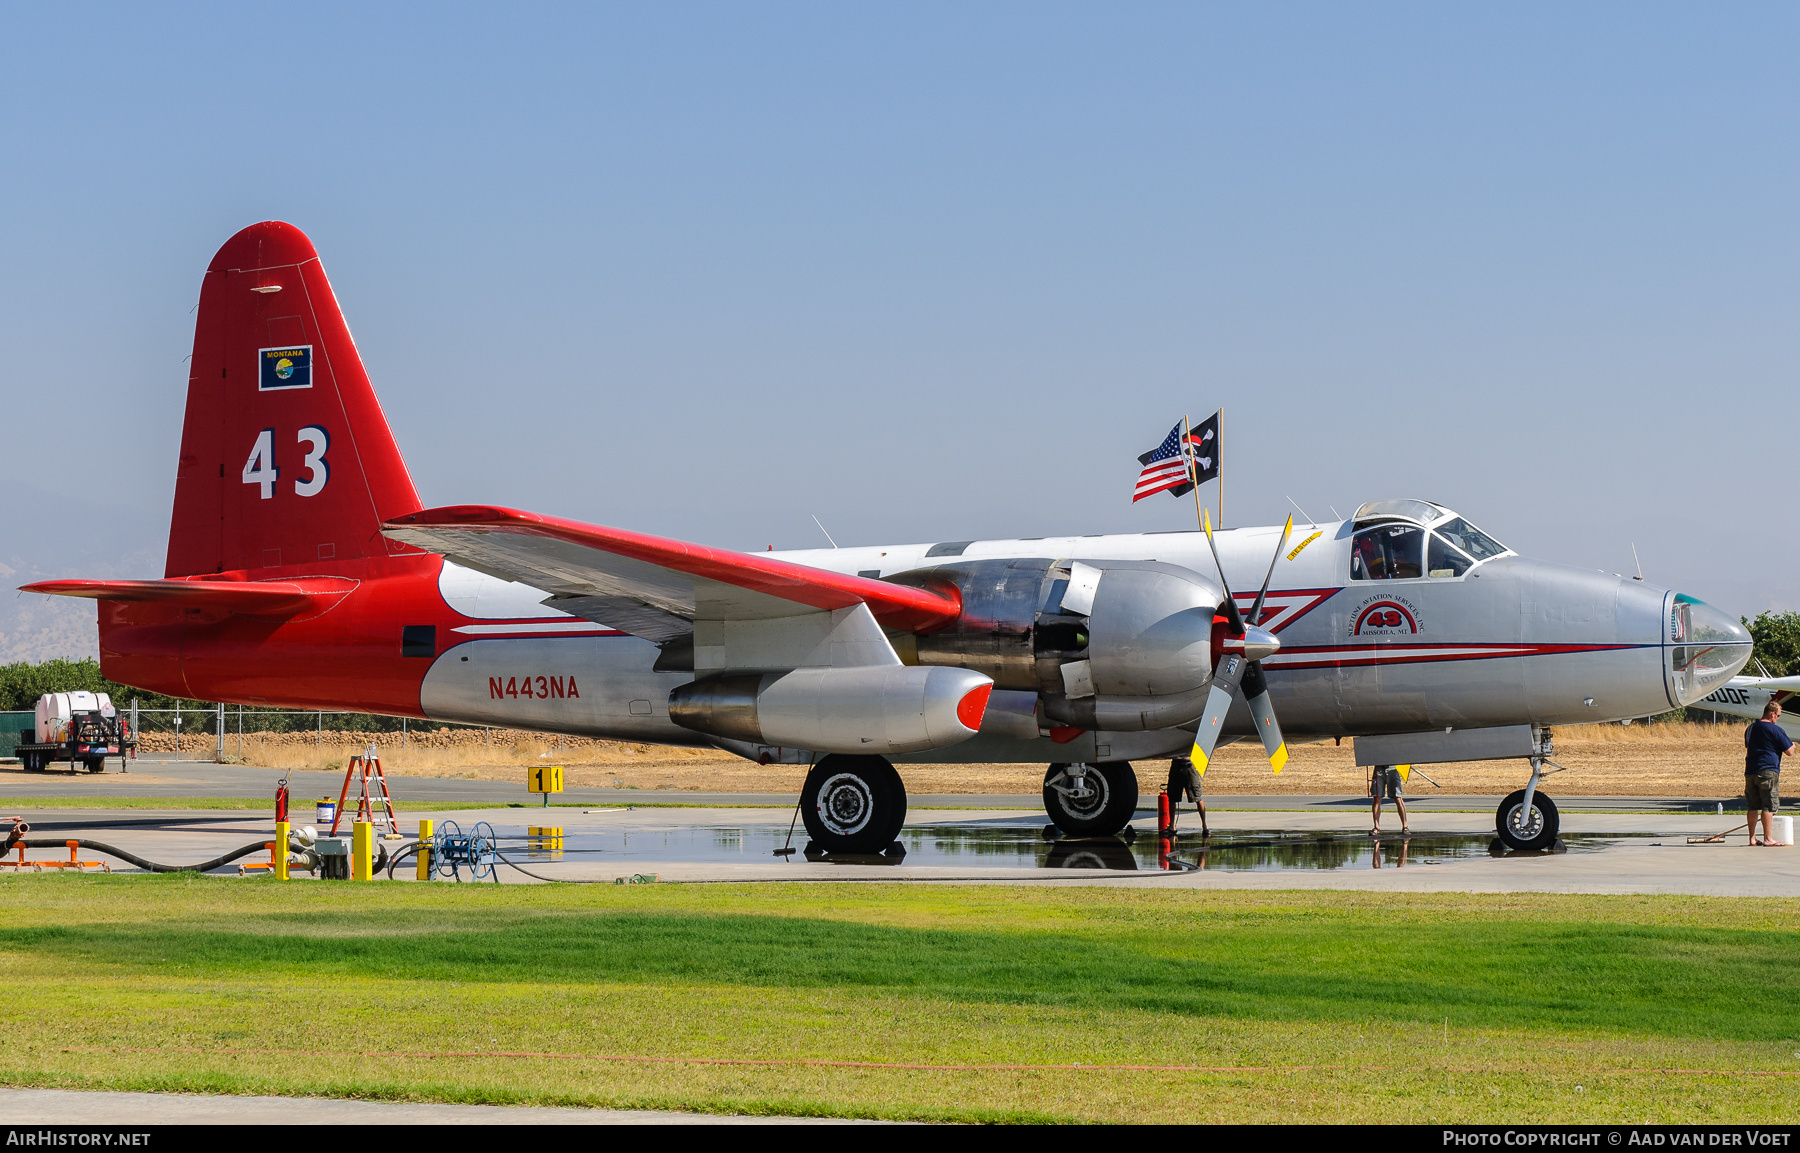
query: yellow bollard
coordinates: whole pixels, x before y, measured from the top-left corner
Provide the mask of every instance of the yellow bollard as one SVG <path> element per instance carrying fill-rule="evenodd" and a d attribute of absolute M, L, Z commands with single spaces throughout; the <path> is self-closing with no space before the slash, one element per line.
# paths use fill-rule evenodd
<path fill-rule="evenodd" d="M 276 880 L 289 880 L 289 864 L 288 860 L 290 827 L 290 823 L 286 821 L 278 821 L 275 825 L 275 849 L 273 853 L 273 873 Z"/>
<path fill-rule="evenodd" d="M 351 879 L 365 881 L 372 880 L 373 860 L 373 823 L 365 821 L 354 822 L 351 861 Z"/>
<path fill-rule="evenodd" d="M 431 871 L 431 842 L 434 830 L 434 821 L 429 819 L 420 819 L 419 824 L 418 839 L 420 843 L 416 853 L 416 879 L 422 881 L 430 880 Z"/>

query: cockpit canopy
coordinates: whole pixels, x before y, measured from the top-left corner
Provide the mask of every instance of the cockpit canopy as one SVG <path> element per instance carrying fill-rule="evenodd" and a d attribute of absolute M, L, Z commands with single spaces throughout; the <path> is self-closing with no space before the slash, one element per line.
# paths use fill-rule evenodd
<path fill-rule="evenodd" d="M 1508 554 L 1510 550 L 1444 506 L 1418 499 L 1396 499 L 1368 502 L 1355 511 L 1350 566 L 1351 580 L 1442 579 L 1460 578 L 1485 560 Z"/>

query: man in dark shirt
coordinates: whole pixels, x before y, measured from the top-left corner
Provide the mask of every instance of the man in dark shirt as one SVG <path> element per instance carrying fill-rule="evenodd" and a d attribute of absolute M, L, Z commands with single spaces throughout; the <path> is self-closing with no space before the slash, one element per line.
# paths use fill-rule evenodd
<path fill-rule="evenodd" d="M 1203 839 L 1208 839 L 1210 835 L 1207 826 L 1207 815 L 1202 793 L 1202 778 L 1190 757 L 1176 757 L 1171 760 L 1167 788 L 1170 804 L 1171 826 L 1174 822 L 1176 806 L 1185 799 L 1191 800 L 1195 803 L 1201 821 Z"/>
<path fill-rule="evenodd" d="M 1779 806 L 1779 776 L 1782 756 L 1793 755 L 1795 743 L 1776 722 L 1783 711 L 1779 703 L 1772 699 L 1764 708 L 1762 718 L 1746 728 L 1745 794 L 1747 803 L 1747 829 L 1751 846 L 1772 844 L 1772 819 Z M 1758 842 L 1756 824 L 1760 812 L 1763 838 Z"/>

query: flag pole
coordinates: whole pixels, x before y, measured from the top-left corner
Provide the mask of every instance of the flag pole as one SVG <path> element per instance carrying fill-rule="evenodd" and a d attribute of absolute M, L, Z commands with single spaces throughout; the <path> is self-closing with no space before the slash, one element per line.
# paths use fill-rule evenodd
<path fill-rule="evenodd" d="M 1204 531 L 1204 522 L 1199 492 L 1199 484 L 1191 437 L 1191 428 L 1188 415 L 1184 414 L 1183 421 L 1182 449 L 1184 462 L 1187 466 L 1189 475 L 1193 482 L 1193 490 L 1196 508 L 1197 527 Z"/>

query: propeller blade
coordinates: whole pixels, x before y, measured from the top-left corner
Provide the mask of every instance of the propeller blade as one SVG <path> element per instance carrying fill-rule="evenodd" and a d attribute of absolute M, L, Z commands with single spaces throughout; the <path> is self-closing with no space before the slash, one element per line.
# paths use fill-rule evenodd
<path fill-rule="evenodd" d="M 1220 608 L 1227 619 L 1228 626 L 1234 636 L 1243 636 L 1245 632 L 1245 622 L 1227 583 L 1214 539 L 1209 510 L 1203 510 L 1203 528 L 1219 573 L 1221 586 L 1224 591 L 1224 601 Z"/>
<path fill-rule="evenodd" d="M 1249 625 L 1260 625 L 1262 608 L 1272 579 L 1273 570 L 1280 557 L 1286 541 L 1290 536 L 1294 520 L 1290 513 L 1262 585 L 1249 616 Z"/>
<path fill-rule="evenodd" d="M 1251 663 L 1239 654 L 1226 655 L 1215 673 L 1205 711 L 1200 721 L 1191 753 L 1197 771 L 1203 776 L 1217 743 L 1222 724 L 1230 708 L 1233 694 Z"/>
<path fill-rule="evenodd" d="M 1274 773 L 1278 775 L 1288 760 L 1284 739 L 1275 714 L 1260 661 L 1250 663 L 1242 682 L 1242 690 Z"/>

